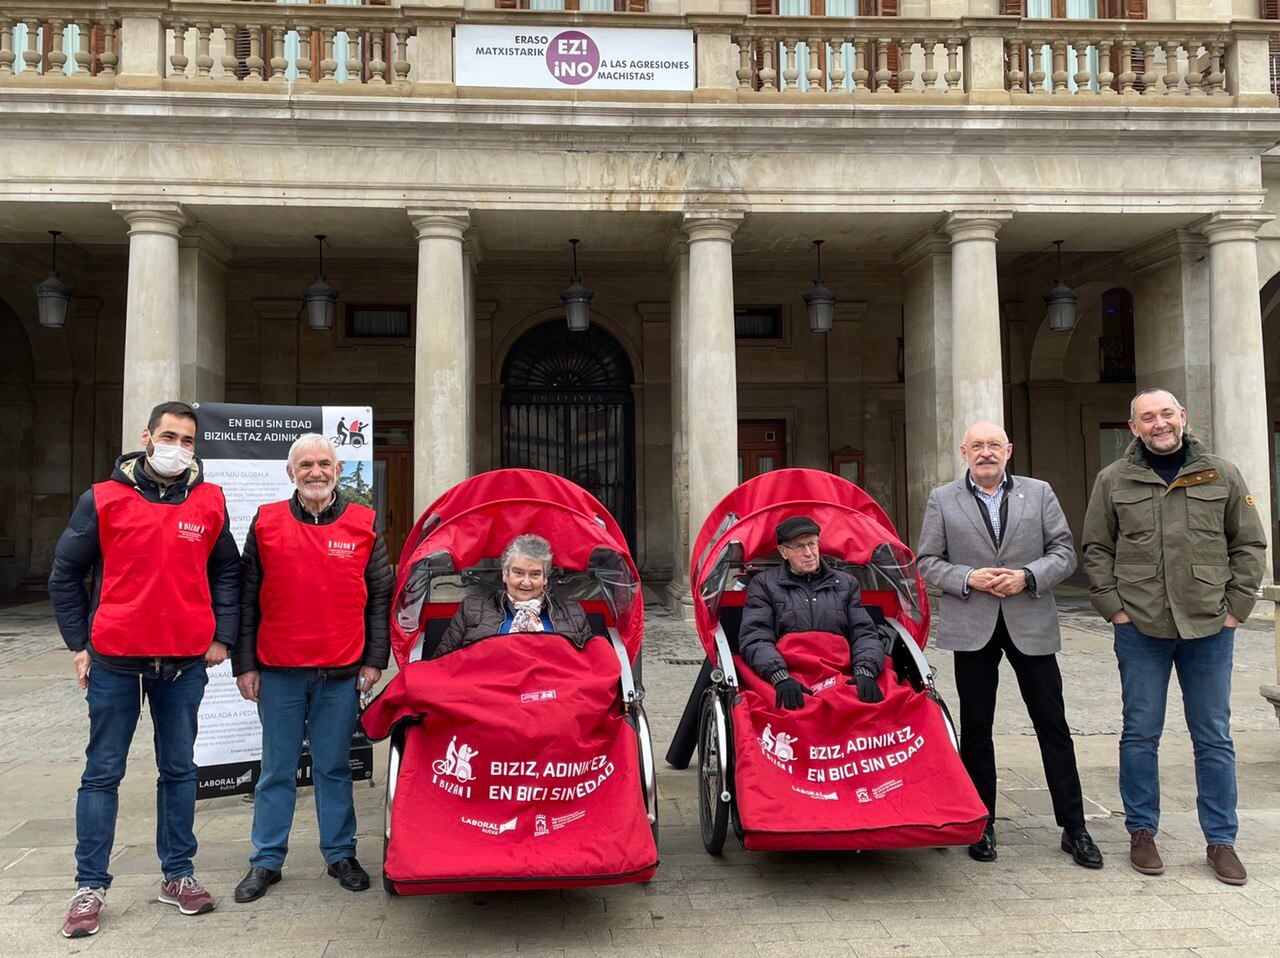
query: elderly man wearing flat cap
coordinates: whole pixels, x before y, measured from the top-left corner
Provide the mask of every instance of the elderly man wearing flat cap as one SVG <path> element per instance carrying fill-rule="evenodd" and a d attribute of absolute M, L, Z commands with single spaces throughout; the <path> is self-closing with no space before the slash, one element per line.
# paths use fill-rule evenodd
<path fill-rule="evenodd" d="M 750 668 L 774 686 L 777 706 L 795 710 L 803 706 L 803 695 L 813 693 L 790 674 L 776 643 L 785 633 L 819 631 L 841 634 L 850 643 L 853 677 L 859 698 L 864 702 L 879 702 L 883 697 L 877 683 L 885 653 L 884 645 L 867 610 L 861 605 L 859 584 L 853 576 L 832 568 L 819 552 L 820 527 L 810 516 L 802 515 L 783 519 L 774 529 L 778 550 L 784 561 L 755 575 L 748 585 L 739 637 L 740 654 Z"/>

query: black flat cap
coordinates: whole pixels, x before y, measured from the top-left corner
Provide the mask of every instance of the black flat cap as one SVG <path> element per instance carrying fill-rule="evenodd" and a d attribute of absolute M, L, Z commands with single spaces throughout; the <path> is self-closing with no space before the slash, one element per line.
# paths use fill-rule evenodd
<path fill-rule="evenodd" d="M 778 523 L 775 529 L 776 542 L 780 545 L 800 536 L 810 534 L 816 535 L 820 533 L 820 526 L 810 517 L 806 515 L 800 515 L 786 518 Z"/>

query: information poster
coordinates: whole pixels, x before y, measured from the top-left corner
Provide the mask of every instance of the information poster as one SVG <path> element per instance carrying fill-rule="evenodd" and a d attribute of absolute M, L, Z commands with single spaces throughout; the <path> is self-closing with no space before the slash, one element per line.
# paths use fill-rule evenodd
<path fill-rule="evenodd" d="M 694 40 L 692 31 L 679 29 L 558 27 L 535 24 L 515 26 L 488 24 L 459 24 L 455 30 L 455 83 L 460 86 L 550 89 L 580 89 L 691 91 L 695 87 Z"/>
<path fill-rule="evenodd" d="M 223 487 L 231 528 L 238 547 L 242 548 L 251 521 L 259 505 L 291 497 L 295 488 L 286 471 L 288 449 L 299 436 L 318 432 L 332 440 L 342 463 L 339 487 L 345 498 L 372 507 L 372 409 L 367 406 L 289 406 L 211 403 L 194 403 L 198 417 L 197 454 L 203 463 L 205 479 Z M 241 698 L 228 661 L 209 671 L 209 682 L 199 710 L 199 731 L 195 745 L 195 760 L 198 767 L 197 798 L 204 798 L 253 792 L 260 770 L 261 729 L 255 704 Z M 353 780 L 372 778 L 372 746 L 357 726 L 350 755 Z M 311 785 L 311 754 L 305 742 L 297 773 L 298 785 Z"/>

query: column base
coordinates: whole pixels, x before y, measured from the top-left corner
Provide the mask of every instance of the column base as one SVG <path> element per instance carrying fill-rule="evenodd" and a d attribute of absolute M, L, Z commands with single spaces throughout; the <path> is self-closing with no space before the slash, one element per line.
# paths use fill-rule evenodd
<path fill-rule="evenodd" d="M 668 584 L 666 588 L 666 602 L 668 610 L 674 615 L 689 623 L 694 622 L 694 611 L 691 590 L 685 585 L 678 585 L 674 582 Z"/>
<path fill-rule="evenodd" d="M 1270 703 L 1276 712 L 1277 720 L 1280 721 L 1280 685 L 1263 685 L 1260 689 L 1261 696 Z"/>

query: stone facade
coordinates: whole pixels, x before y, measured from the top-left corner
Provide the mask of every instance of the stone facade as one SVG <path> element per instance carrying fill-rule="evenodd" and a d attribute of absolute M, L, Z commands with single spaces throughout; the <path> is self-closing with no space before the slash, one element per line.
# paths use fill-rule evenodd
<path fill-rule="evenodd" d="M 1197 429 L 1241 465 L 1256 490 L 1272 485 L 1272 422 L 1280 417 L 1275 336 L 1280 266 L 1279 185 L 1267 153 L 1280 138 L 1280 119 L 1266 74 L 1267 29 L 1218 3 L 1151 14 L 1220 21 L 1193 28 L 1158 22 L 1031 24 L 969 4 L 912 3 L 897 21 L 748 17 L 735 5 L 658 4 L 636 19 L 464 8 L 300 9 L 225 3 L 221 23 L 269 39 L 278 15 L 319 32 L 384 24 L 387 62 L 356 83 L 289 81 L 226 46 L 224 29 L 182 18 L 183 0 L 131 5 L 110 48 L 97 75 L 5 74 L 7 43 L 0 28 L 0 434 L 18 460 L 0 481 L 0 594 L 39 590 L 72 499 L 136 441 L 145 411 L 162 398 L 371 403 L 377 420 L 411 427 L 415 509 L 465 474 L 501 464 L 503 366 L 522 334 L 560 317 L 570 237 L 580 238 L 582 279 L 593 290 L 592 321 L 616 339 L 632 367 L 635 550 L 655 597 L 682 603 L 689 536 L 710 504 L 737 480 L 738 421 L 781 423 L 786 464 L 828 469 L 837 450 L 862 453 L 865 486 L 913 538 L 928 490 L 956 474 L 956 436 L 973 417 L 1004 421 L 1015 443 L 1014 467 L 1053 482 L 1077 533 L 1109 429 L 1124 421 L 1135 385 L 1165 384 L 1183 396 Z M 450 23 L 510 18 L 533 24 L 631 23 L 693 29 L 698 38 L 698 86 L 687 95 L 558 93 L 453 88 L 446 41 Z M 307 329 L 299 295 L 312 278 L 315 233 L 327 234 L 326 274 L 347 303 L 412 306 L 414 337 L 374 343 Z M 44 230 L 64 230 L 62 275 L 76 293 L 65 330 L 39 329 L 31 289 L 47 268 Z M 1053 239 L 1066 240 L 1063 276 L 1081 295 L 1073 332 L 1047 330 L 1041 294 L 1054 284 Z M 1108 49 L 1095 74 L 1033 76 L 1040 61 L 1017 52 L 1045 42 L 1055 57 L 1074 41 Z M 824 239 L 824 281 L 839 297 L 832 331 L 811 334 L 800 298 L 813 276 L 812 240 Z M 778 336 L 734 342 L 733 307 L 778 309 Z M 871 60 L 843 61 L 833 53 L 867 36 Z M 798 39 L 830 56 L 798 67 Z"/>

